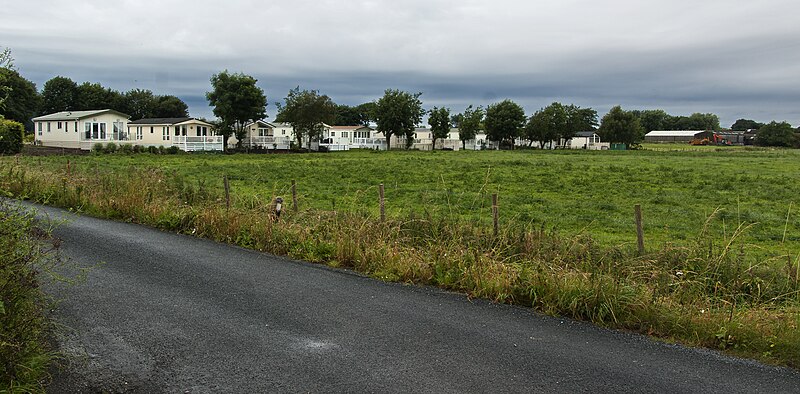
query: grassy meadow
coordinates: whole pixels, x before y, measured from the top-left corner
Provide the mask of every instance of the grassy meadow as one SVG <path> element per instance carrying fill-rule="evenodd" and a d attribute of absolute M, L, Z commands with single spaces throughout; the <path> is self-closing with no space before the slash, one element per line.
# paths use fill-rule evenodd
<path fill-rule="evenodd" d="M 797 270 L 800 265 L 800 217 L 797 204 L 800 193 L 800 151 L 707 147 L 688 149 L 661 145 L 628 152 L 545 151 L 459 152 L 354 151 L 324 154 L 198 155 L 117 154 L 84 156 L 0 157 L 0 188 L 10 195 L 75 209 L 89 214 L 136 222 L 326 264 L 349 267 L 381 279 L 435 285 L 490 299 L 529 306 L 546 313 L 588 320 L 605 326 L 629 329 L 692 345 L 705 346 L 796 367 L 800 367 L 800 289 Z M 637 254 L 633 207 L 642 204 L 647 253 Z M 287 210 L 278 223 L 270 219 L 271 203 L 275 196 L 283 196 Z M 491 194 L 499 194 L 500 234 L 492 233 Z M 378 184 L 385 184 L 387 222 L 378 221 Z M 299 211 L 291 211 L 291 181 L 297 182 Z M 231 209 L 226 209 L 222 178 L 230 179 Z"/>

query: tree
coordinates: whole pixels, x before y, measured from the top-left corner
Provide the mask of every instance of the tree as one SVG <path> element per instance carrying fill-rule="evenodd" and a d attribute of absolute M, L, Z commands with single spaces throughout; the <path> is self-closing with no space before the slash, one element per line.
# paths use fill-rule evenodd
<path fill-rule="evenodd" d="M 308 142 L 308 149 L 310 150 L 312 140 L 320 136 L 324 129 L 325 123 L 332 123 L 336 117 L 336 106 L 330 98 L 326 95 L 320 95 L 318 91 L 314 90 L 301 90 L 297 87 L 294 89 L 290 90 L 285 100 L 285 105 L 281 109 L 277 117 L 291 124 L 298 142 L 298 146 L 302 146 L 304 136 Z"/>
<path fill-rule="evenodd" d="M 180 118 L 189 116 L 188 105 L 178 97 L 171 95 L 165 95 L 163 96 L 156 96 L 152 116 L 158 118 Z"/>
<path fill-rule="evenodd" d="M 598 134 L 604 141 L 622 143 L 630 145 L 639 141 L 644 137 L 644 130 L 641 126 L 638 118 L 634 113 L 622 110 L 621 106 L 614 106 L 602 119 Z"/>
<path fill-rule="evenodd" d="M 773 121 L 768 124 L 760 128 L 757 133 L 755 139 L 755 144 L 761 146 L 772 146 L 789 147 L 793 146 L 794 140 L 794 130 L 790 124 L 786 122 L 779 122 Z"/>
<path fill-rule="evenodd" d="M 539 147 L 543 149 L 546 143 L 551 141 L 558 140 L 560 135 L 560 130 L 565 129 L 568 125 L 568 116 L 564 107 L 559 103 L 552 103 L 552 104 L 537 111 L 529 120 L 525 126 L 524 134 L 531 144 L 535 141 L 539 141 Z"/>
<path fill-rule="evenodd" d="M 18 71 L 4 67 L 0 69 L 0 83 L 2 83 L 2 106 L 0 106 L 0 115 L 8 119 L 27 125 L 29 130 L 32 128 L 31 118 L 38 112 L 40 105 L 40 97 L 34 83 L 21 76 Z"/>
<path fill-rule="evenodd" d="M 120 101 L 119 110 L 131 116 L 130 120 L 136 120 L 154 117 L 156 100 L 152 91 L 144 89 L 131 89 L 125 93 Z"/>
<path fill-rule="evenodd" d="M 221 121 L 221 131 L 224 138 L 223 146 L 227 149 L 227 142 L 232 132 L 236 135 L 238 148 L 242 148 L 242 143 L 245 136 L 245 123 L 262 119 L 266 117 L 266 110 L 267 100 L 262 89 L 256 85 L 257 79 L 242 73 L 230 73 L 226 70 L 212 76 L 210 80 L 213 91 L 205 93 L 210 106 L 214 107 L 213 112 Z"/>
<path fill-rule="evenodd" d="M 731 130 L 736 131 L 758 130 L 766 124 L 757 122 L 753 120 L 747 119 L 739 119 L 731 126 Z"/>
<path fill-rule="evenodd" d="M 638 117 L 641 126 L 644 128 L 645 132 L 649 132 L 655 130 L 670 130 L 673 122 L 672 117 L 663 110 L 659 109 L 654 110 L 637 110 L 629 111 Z"/>
<path fill-rule="evenodd" d="M 413 135 L 416 125 L 420 123 L 423 114 L 422 103 L 419 98 L 422 93 L 413 94 L 403 91 L 391 89 L 387 89 L 383 97 L 379 99 L 375 106 L 374 114 L 378 130 L 384 133 L 387 143 L 387 149 L 390 149 L 391 137 L 393 135 L 405 136 L 406 140 L 406 148 L 410 147 L 413 142 Z"/>
<path fill-rule="evenodd" d="M 61 76 L 56 76 L 45 83 L 41 92 L 42 102 L 41 113 L 48 114 L 58 112 L 76 110 L 77 106 L 78 90 L 78 85 L 69 78 Z"/>
<path fill-rule="evenodd" d="M 450 109 L 445 107 L 439 108 L 435 107 L 429 111 L 428 123 L 431 129 L 432 135 L 432 150 L 435 150 L 437 139 L 442 139 L 447 138 L 451 128 Z"/>
<path fill-rule="evenodd" d="M 465 149 L 466 145 L 466 141 L 475 139 L 478 131 L 479 131 L 484 120 L 484 109 L 480 106 L 474 110 L 472 105 L 469 105 L 462 114 L 454 115 L 454 123 L 459 129 L 459 137 L 462 142 L 462 149 Z"/>
<path fill-rule="evenodd" d="M 119 92 L 104 87 L 98 83 L 85 82 L 78 86 L 77 93 L 77 103 L 75 107 L 76 110 L 88 110 L 107 109 L 114 108 L 120 100 L 122 96 Z"/>
<path fill-rule="evenodd" d="M 513 148 L 515 138 L 521 135 L 521 131 L 525 125 L 526 117 L 523 108 L 509 99 L 502 101 L 502 102 L 490 105 L 486 110 L 485 125 L 488 139 L 502 143 L 504 140 L 510 140 L 511 147 Z"/>

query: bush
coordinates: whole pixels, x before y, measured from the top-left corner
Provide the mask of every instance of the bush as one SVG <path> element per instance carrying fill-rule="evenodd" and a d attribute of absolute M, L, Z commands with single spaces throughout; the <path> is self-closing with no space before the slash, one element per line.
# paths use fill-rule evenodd
<path fill-rule="evenodd" d="M 21 152 L 22 150 L 24 135 L 24 126 L 20 123 L 13 121 L 4 119 L 0 119 L 0 154 L 16 154 Z"/>
<path fill-rule="evenodd" d="M 112 153 L 116 152 L 118 148 L 117 144 L 113 143 L 114 142 L 109 142 L 105 147 L 105 152 L 108 153 Z"/>
<path fill-rule="evenodd" d="M 139 145 L 133 145 L 132 149 L 133 153 L 141 153 L 145 151 L 145 148 Z"/>
<path fill-rule="evenodd" d="M 165 154 L 165 150 L 166 151 L 164 146 L 163 145 L 159 145 L 157 149 L 159 154 Z"/>
<path fill-rule="evenodd" d="M 176 154 L 180 152 L 180 149 L 176 146 L 171 146 L 166 149 L 166 153 L 171 154 Z"/>
<path fill-rule="evenodd" d="M 103 153 L 104 151 L 104 145 L 101 143 L 95 143 L 92 148 L 92 151 L 96 153 Z"/>
<path fill-rule="evenodd" d="M 129 154 L 133 152 L 133 146 L 129 144 L 121 144 L 120 143 L 119 150 L 120 153 Z"/>
<path fill-rule="evenodd" d="M 39 287 L 39 273 L 50 269 L 57 260 L 53 257 L 58 246 L 57 241 L 51 240 L 47 232 L 34 226 L 34 216 L 29 212 L 0 201 L 0 250 L 0 284 L 0 334 L 0 392 L 44 392 L 42 385 L 52 354 L 49 350 L 47 341 L 48 325 L 45 315 L 47 305 L 45 296 Z M 49 246 L 45 241 L 50 240 Z"/>
<path fill-rule="evenodd" d="M 149 153 L 156 154 L 158 153 L 158 148 L 154 146 L 150 146 L 146 148 Z"/>

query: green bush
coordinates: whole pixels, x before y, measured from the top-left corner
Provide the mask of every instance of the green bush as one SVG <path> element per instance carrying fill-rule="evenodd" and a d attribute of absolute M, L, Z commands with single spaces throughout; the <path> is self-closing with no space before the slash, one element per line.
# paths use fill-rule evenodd
<path fill-rule="evenodd" d="M 159 145 L 157 149 L 158 149 L 158 153 L 161 154 L 165 154 L 166 150 L 164 146 L 163 145 Z"/>
<path fill-rule="evenodd" d="M 21 152 L 23 144 L 24 134 L 24 126 L 20 123 L 13 121 L 4 119 L 0 119 L 0 154 L 16 154 Z"/>
<path fill-rule="evenodd" d="M 99 143 L 95 143 L 92 148 L 92 151 L 96 153 L 103 153 L 104 151 L 104 146 L 103 144 L 98 142 Z"/>
<path fill-rule="evenodd" d="M 176 146 L 171 146 L 166 149 L 166 153 L 169 154 L 176 154 L 180 152 L 180 149 Z"/>
<path fill-rule="evenodd" d="M 154 146 L 150 146 L 146 148 L 149 153 L 156 154 L 158 153 L 158 148 Z"/>
<path fill-rule="evenodd" d="M 120 153 L 129 154 L 133 152 L 133 146 L 129 144 L 120 144 L 119 147 L 119 151 Z"/>
<path fill-rule="evenodd" d="M 47 308 L 46 298 L 39 287 L 39 272 L 47 271 L 56 260 L 52 257 L 57 247 L 57 242 L 50 239 L 49 234 L 34 225 L 34 215 L 24 209 L 12 206 L 0 200 L 0 252 L 0 300 L 0 392 L 44 392 L 42 384 L 53 353 L 49 351 L 47 342 L 48 324 L 45 315 Z"/>
<path fill-rule="evenodd" d="M 105 152 L 108 153 L 112 153 L 116 152 L 118 148 L 117 144 L 113 143 L 114 142 L 109 142 L 105 147 Z"/>
<path fill-rule="evenodd" d="M 132 148 L 133 153 L 141 153 L 145 151 L 145 148 L 139 145 L 133 145 Z"/>

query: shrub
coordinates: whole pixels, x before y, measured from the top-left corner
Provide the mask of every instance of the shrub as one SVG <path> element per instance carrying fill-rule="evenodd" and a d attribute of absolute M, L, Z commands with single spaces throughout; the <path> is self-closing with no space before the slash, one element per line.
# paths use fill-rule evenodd
<path fill-rule="evenodd" d="M 146 148 L 149 153 L 156 154 L 158 153 L 158 148 L 154 146 L 150 146 Z"/>
<path fill-rule="evenodd" d="M 108 153 L 112 153 L 116 152 L 118 148 L 117 144 L 113 143 L 114 142 L 109 142 L 105 147 L 105 152 Z"/>
<path fill-rule="evenodd" d="M 129 154 L 133 152 L 133 146 L 132 146 L 129 144 L 120 144 L 119 149 L 120 152 L 125 154 Z"/>
<path fill-rule="evenodd" d="M 24 133 L 24 127 L 21 123 L 4 119 L 0 119 L 0 154 L 16 154 L 22 151 Z"/>
<path fill-rule="evenodd" d="M 180 149 L 176 146 L 171 146 L 166 149 L 166 153 L 169 154 L 176 154 L 180 152 Z"/>
<path fill-rule="evenodd" d="M 132 149 L 133 153 L 141 153 L 145 151 L 145 148 L 139 145 L 133 145 Z"/>
<path fill-rule="evenodd" d="M 159 145 L 161 146 L 158 146 L 157 150 L 159 154 L 165 154 L 165 147 L 163 145 Z"/>
<path fill-rule="evenodd" d="M 101 143 L 95 143 L 92 148 L 92 151 L 96 153 L 103 153 L 104 151 L 104 145 Z"/>
<path fill-rule="evenodd" d="M 44 392 L 42 385 L 52 354 L 48 348 L 47 336 L 48 330 L 45 314 L 47 307 L 45 296 L 39 287 L 40 272 L 52 268 L 52 263 L 58 261 L 53 257 L 58 245 L 57 240 L 52 240 L 47 232 L 35 226 L 33 214 L 20 208 L 12 207 L 8 203 L 0 201 L 0 249 L 5 252 L 0 253 L 0 296 L 0 367 L 0 392 Z M 50 245 L 46 244 L 45 240 L 50 240 Z"/>

